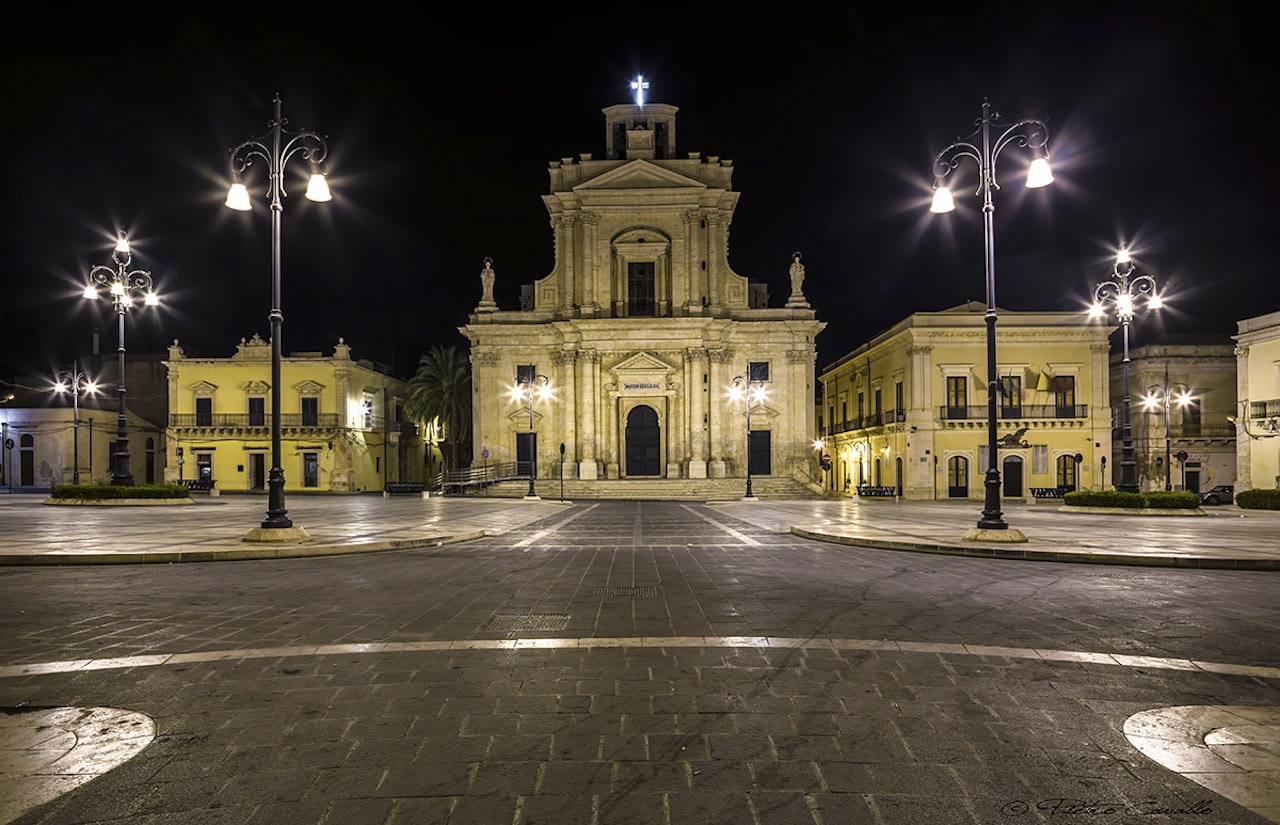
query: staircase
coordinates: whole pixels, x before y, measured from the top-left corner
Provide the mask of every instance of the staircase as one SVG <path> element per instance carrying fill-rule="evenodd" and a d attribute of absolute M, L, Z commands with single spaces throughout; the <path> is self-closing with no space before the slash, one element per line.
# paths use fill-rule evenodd
<path fill-rule="evenodd" d="M 655 478 L 586 480 L 564 479 L 562 488 L 560 479 L 544 479 L 535 480 L 535 494 L 542 499 L 554 500 L 562 498 L 573 501 L 596 499 L 728 501 L 741 499 L 745 495 L 746 483 L 744 478 L 697 479 L 673 479 Z M 788 477 L 752 476 L 753 497 L 770 500 L 815 500 L 823 497 L 820 489 Z M 526 479 L 499 482 L 484 489 L 469 488 L 465 495 L 515 498 L 527 496 L 529 483 Z"/>

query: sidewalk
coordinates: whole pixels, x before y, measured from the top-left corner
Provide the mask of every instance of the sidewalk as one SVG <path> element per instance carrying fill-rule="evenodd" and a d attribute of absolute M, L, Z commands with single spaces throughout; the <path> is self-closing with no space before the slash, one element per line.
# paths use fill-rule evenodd
<path fill-rule="evenodd" d="M 259 543 L 242 540 L 265 516 L 265 497 L 200 497 L 194 506 L 52 506 L 39 495 L 0 496 L 0 565 L 134 563 L 261 559 L 395 550 L 444 544 L 521 530 L 574 504 L 568 501 L 473 497 L 436 498 L 363 496 L 322 497 L 297 495 L 288 499 L 288 516 L 310 536 L 306 542 Z M 720 512 L 773 532 L 787 532 L 815 540 L 857 546 L 991 558 L 1212 569 L 1280 570 L 1280 512 L 1244 510 L 1232 506 L 1207 508 L 1195 515 L 1130 515 L 1119 511 L 1081 512 L 1058 505 L 1007 503 L 1003 520 L 1028 538 L 1022 543 L 969 541 L 962 538 L 982 515 L 979 502 L 921 502 L 872 500 L 756 501 L 707 502 Z"/>

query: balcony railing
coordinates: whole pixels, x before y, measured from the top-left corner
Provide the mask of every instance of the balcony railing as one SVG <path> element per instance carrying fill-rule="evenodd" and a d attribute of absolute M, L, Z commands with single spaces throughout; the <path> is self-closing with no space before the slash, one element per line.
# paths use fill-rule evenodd
<path fill-rule="evenodd" d="M 168 426 L 176 428 L 209 428 L 232 429 L 269 428 L 272 424 L 271 414 L 258 415 L 217 413 L 211 414 L 197 414 L 170 414 Z M 333 429 L 339 427 L 339 415 L 335 413 L 324 413 L 313 416 L 299 413 L 287 413 L 281 415 L 281 426 L 291 428 L 314 428 Z"/>
<path fill-rule="evenodd" d="M 1024 404 L 1016 407 L 1002 406 L 997 408 L 998 418 L 1003 420 L 1028 419 L 1088 419 L 1088 405 L 1028 405 Z M 939 419 L 946 421 L 974 420 L 981 421 L 986 419 L 988 410 L 986 406 L 939 407 Z"/>
<path fill-rule="evenodd" d="M 1249 404 L 1249 419 L 1256 419 L 1280 417 L 1280 399 L 1269 399 L 1260 401 L 1251 401 Z"/>

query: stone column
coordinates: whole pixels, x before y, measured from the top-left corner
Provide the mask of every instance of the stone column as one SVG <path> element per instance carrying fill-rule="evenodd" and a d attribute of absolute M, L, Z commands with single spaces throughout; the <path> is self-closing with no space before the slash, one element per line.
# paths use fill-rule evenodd
<path fill-rule="evenodd" d="M 559 465 L 558 471 L 568 478 L 577 477 L 577 429 L 578 407 L 580 395 L 575 366 L 578 354 L 576 350 L 554 351 L 551 356 L 559 390 L 555 392 L 555 398 L 560 407 L 558 412 L 556 430 L 561 439 L 553 446 L 555 459 Z M 559 452 L 559 443 L 565 443 L 565 452 L 562 462 Z"/>
<path fill-rule="evenodd" d="M 577 281 L 576 262 L 577 241 L 575 228 L 577 223 L 575 216 L 566 214 L 555 217 L 556 235 L 556 253 L 560 275 L 559 294 L 559 313 L 561 317 L 571 317 L 575 300 L 575 293 Z"/>
<path fill-rule="evenodd" d="M 578 280 L 578 292 L 579 314 L 583 317 L 599 317 L 599 307 L 597 302 L 599 269 L 598 264 L 598 232 L 599 218 L 597 214 L 588 212 L 581 215 L 582 231 L 582 246 L 583 252 L 582 271 Z"/>
<path fill-rule="evenodd" d="M 709 383 L 702 378 L 706 373 L 707 351 L 701 348 L 690 348 L 685 350 L 686 368 L 686 406 L 689 411 L 687 429 L 689 441 L 690 455 L 687 473 L 689 478 L 707 478 L 708 434 L 707 412 L 708 406 Z"/>
<path fill-rule="evenodd" d="M 594 480 L 599 477 L 598 451 L 599 423 L 597 412 L 600 389 L 598 370 L 600 353 L 596 350 L 583 350 L 578 353 L 576 369 L 578 375 L 577 388 L 581 403 L 578 412 L 578 423 L 577 432 L 582 434 L 579 454 L 578 479 Z"/>
<path fill-rule="evenodd" d="M 710 459 L 708 463 L 708 475 L 712 478 L 725 478 L 726 473 L 725 451 L 729 448 L 725 440 L 726 416 L 726 386 L 729 380 L 726 367 L 732 359 L 732 351 L 725 349 L 708 349 L 707 354 L 709 363 L 708 406 L 709 412 L 707 430 L 707 436 L 710 447 Z"/>

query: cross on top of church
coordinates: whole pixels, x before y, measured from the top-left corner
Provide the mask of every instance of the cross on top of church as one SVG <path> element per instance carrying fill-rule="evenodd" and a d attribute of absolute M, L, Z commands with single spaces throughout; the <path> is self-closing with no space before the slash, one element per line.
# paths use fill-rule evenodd
<path fill-rule="evenodd" d="M 639 107 L 644 105 L 644 91 L 648 89 L 650 85 L 649 81 L 645 80 L 642 75 L 638 75 L 637 78 L 630 83 L 630 88 L 636 92 L 636 103 Z"/>

